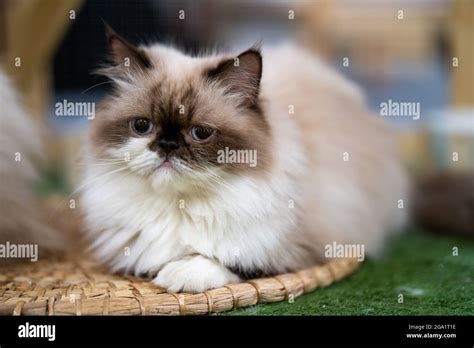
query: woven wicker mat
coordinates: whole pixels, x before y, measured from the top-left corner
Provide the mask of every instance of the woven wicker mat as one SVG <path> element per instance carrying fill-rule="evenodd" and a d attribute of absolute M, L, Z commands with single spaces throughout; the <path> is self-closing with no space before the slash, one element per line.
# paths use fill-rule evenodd
<path fill-rule="evenodd" d="M 43 260 L 35 263 L 21 264 L 0 268 L 0 315 L 200 315 L 221 312 L 262 303 L 276 302 L 295 297 L 318 288 L 327 286 L 351 274 L 359 264 L 356 259 L 336 259 L 326 264 L 309 268 L 296 273 L 290 273 L 268 278 L 256 279 L 194 294 L 184 293 L 168 293 L 148 282 L 137 278 L 110 274 L 104 269 L 91 261 L 51 260 Z"/>

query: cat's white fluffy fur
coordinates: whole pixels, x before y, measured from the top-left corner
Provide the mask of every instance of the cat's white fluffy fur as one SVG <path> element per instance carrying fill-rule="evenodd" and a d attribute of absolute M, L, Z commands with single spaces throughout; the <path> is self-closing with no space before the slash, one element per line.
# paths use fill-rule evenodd
<path fill-rule="evenodd" d="M 85 186 L 82 202 L 86 222 L 96 255 L 117 270 L 152 275 L 154 283 L 171 291 L 200 291 L 240 280 L 226 267 L 240 265 L 244 268 L 282 272 L 299 269 L 325 260 L 324 246 L 334 242 L 364 244 L 367 254 L 377 253 L 390 232 L 399 229 L 406 220 L 406 209 L 398 209 L 398 200 L 407 201 L 408 183 L 405 173 L 397 157 L 393 136 L 383 122 L 367 112 L 359 89 L 313 56 L 293 45 L 263 50 L 263 73 L 260 93 L 273 137 L 271 174 L 264 179 L 242 175 L 228 178 L 219 188 L 218 195 L 210 199 L 193 190 L 192 185 L 177 192 L 174 186 L 163 187 L 126 171 L 110 172 L 110 167 L 86 158 Z M 148 49 L 148 54 L 158 56 L 168 74 L 177 76 L 188 72 L 202 60 L 188 57 L 173 49 L 157 45 Z M 137 166 L 148 160 L 156 160 L 157 153 L 147 150 L 147 139 L 133 138 L 120 151 L 132 154 L 128 166 Z"/>

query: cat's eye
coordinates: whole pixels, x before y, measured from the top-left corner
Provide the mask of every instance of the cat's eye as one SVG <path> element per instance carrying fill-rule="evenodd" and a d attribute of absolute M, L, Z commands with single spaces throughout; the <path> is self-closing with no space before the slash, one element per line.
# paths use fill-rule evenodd
<path fill-rule="evenodd" d="M 193 126 L 190 131 L 192 139 L 199 142 L 203 141 L 207 139 L 214 133 L 214 129 L 208 127 L 200 126 Z"/>
<path fill-rule="evenodd" d="M 143 136 L 151 133 L 154 127 L 153 122 L 150 120 L 146 118 L 136 118 L 130 121 L 130 127 L 133 132 L 138 135 Z"/>

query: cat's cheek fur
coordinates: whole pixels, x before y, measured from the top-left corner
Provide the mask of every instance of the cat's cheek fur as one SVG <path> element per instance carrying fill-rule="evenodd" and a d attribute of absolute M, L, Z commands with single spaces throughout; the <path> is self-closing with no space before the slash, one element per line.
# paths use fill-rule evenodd
<path fill-rule="evenodd" d="M 151 139 L 145 138 L 138 138 L 130 137 L 123 145 L 112 147 L 107 150 L 107 156 L 118 161 L 123 161 L 130 169 L 132 171 L 138 174 L 143 174 L 148 173 L 163 160 L 157 153 L 158 152 L 150 151 L 147 147 Z"/>
<path fill-rule="evenodd" d="M 191 255 L 176 261 L 171 262 L 165 265 L 152 282 L 156 285 L 166 289 L 171 292 L 201 292 L 210 289 L 224 286 L 230 283 L 236 283 L 240 281 L 239 277 L 231 272 L 224 266 L 217 261 L 205 257 L 201 255 Z"/>

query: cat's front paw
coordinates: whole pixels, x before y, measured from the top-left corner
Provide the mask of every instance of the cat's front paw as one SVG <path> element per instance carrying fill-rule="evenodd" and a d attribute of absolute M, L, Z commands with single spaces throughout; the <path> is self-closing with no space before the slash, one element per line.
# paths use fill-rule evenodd
<path fill-rule="evenodd" d="M 153 280 L 155 285 L 165 288 L 170 292 L 201 292 L 211 288 L 215 288 L 223 286 L 229 283 L 235 283 L 240 281 L 239 277 L 230 271 L 224 266 L 218 262 L 199 255 L 185 257 L 180 260 L 167 263 Z"/>

